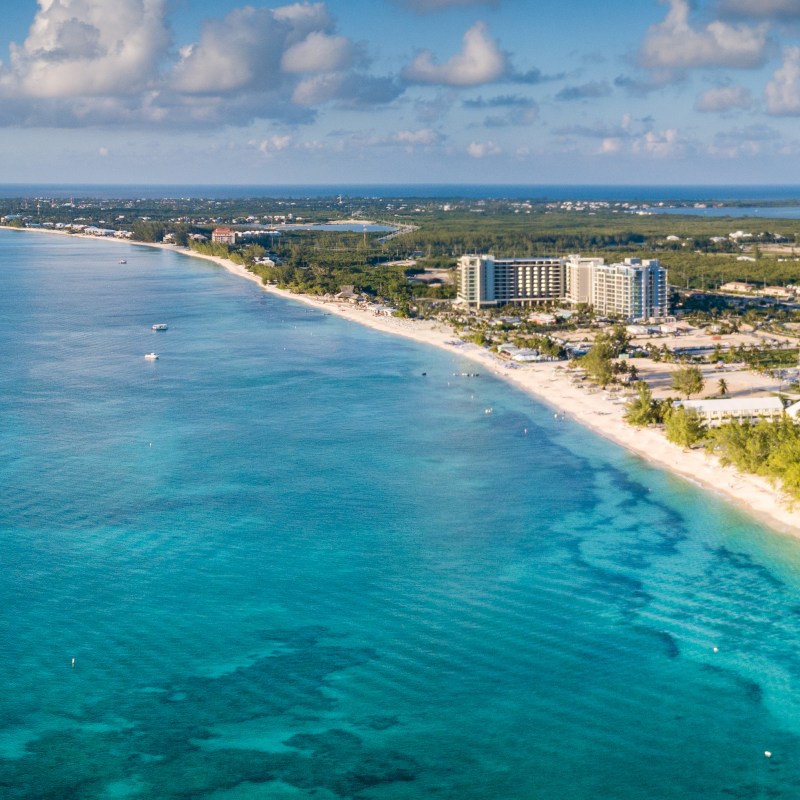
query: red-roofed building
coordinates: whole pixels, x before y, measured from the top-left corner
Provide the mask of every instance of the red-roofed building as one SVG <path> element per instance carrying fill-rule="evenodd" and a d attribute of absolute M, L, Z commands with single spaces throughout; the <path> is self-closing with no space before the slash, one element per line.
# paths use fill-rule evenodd
<path fill-rule="evenodd" d="M 212 242 L 232 245 L 236 243 L 236 233 L 233 229 L 226 227 L 219 227 L 213 230 L 211 238 Z"/>

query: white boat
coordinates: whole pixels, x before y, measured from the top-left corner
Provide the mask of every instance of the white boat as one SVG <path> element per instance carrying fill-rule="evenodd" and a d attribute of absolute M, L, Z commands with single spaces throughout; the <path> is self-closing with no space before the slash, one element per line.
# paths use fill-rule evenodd
<path fill-rule="evenodd" d="M 144 358 L 147 360 L 153 361 L 158 359 L 159 357 L 156 353 L 152 352 L 145 355 Z"/>
<path fill-rule="evenodd" d="M 158 323 L 151 326 L 153 331 L 164 331 L 168 330 L 168 325 L 164 323 Z"/>
<path fill-rule="evenodd" d="M 123 264 L 127 264 L 127 260 L 125 259 L 120 259 L 118 262 L 118 264 L 122 265 Z"/>

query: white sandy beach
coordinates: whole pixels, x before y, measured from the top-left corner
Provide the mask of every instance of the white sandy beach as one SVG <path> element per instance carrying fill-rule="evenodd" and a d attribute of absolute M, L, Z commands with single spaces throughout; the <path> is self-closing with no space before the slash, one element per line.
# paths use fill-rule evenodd
<path fill-rule="evenodd" d="M 522 365 L 513 370 L 485 349 L 469 343 L 456 345 L 454 332 L 441 323 L 380 316 L 347 303 L 328 301 L 306 295 L 299 295 L 271 286 L 264 286 L 259 277 L 227 259 L 199 254 L 187 248 L 161 244 L 147 244 L 116 239 L 131 244 L 156 247 L 211 261 L 236 275 L 256 283 L 270 293 L 324 309 L 341 317 L 380 331 L 405 337 L 427 345 L 438 347 L 475 362 L 498 377 L 511 383 L 606 438 L 613 441 L 650 462 L 699 484 L 723 497 L 744 511 L 777 531 L 800 537 L 800 511 L 792 508 L 783 494 L 762 477 L 740 473 L 733 468 L 721 466 L 718 460 L 701 450 L 685 450 L 668 442 L 658 429 L 632 427 L 623 420 L 623 404 L 614 402 L 601 392 L 591 393 L 584 387 L 573 385 L 562 365 L 553 363 Z M 45 229 L 40 232 L 71 235 Z M 106 237 L 94 237 L 104 241 L 116 241 Z"/>
<path fill-rule="evenodd" d="M 487 350 L 470 343 L 452 344 L 457 337 L 447 326 L 440 323 L 381 316 L 347 303 L 327 301 L 305 295 L 299 295 L 271 286 L 264 286 L 265 290 L 289 299 L 320 307 L 341 317 L 380 331 L 409 338 L 421 343 L 438 347 L 475 362 L 487 371 L 527 392 L 602 436 L 617 443 L 650 462 L 701 485 L 723 497 L 747 513 L 780 532 L 800 537 L 800 511 L 791 508 L 786 497 L 766 480 L 758 476 L 743 474 L 732 468 L 721 466 L 718 459 L 700 450 L 686 450 L 667 441 L 662 432 L 654 428 L 634 428 L 623 419 L 624 406 L 609 399 L 602 392 L 590 393 L 584 387 L 574 386 L 562 364 L 553 363 L 522 365 L 513 370 Z M 203 256 L 238 275 L 263 285 L 259 278 L 242 267 L 224 259 Z M 199 255 L 187 250 L 188 255 Z"/>

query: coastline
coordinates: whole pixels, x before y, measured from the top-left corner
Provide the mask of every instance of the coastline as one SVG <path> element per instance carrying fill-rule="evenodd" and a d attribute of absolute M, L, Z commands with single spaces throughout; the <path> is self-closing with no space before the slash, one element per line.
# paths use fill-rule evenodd
<path fill-rule="evenodd" d="M 648 428 L 636 428 L 623 421 L 623 404 L 606 398 L 602 392 L 592 393 L 572 385 L 562 365 L 557 363 L 530 364 L 511 369 L 485 349 L 470 343 L 454 344 L 456 334 L 442 323 L 379 316 L 349 304 L 298 294 L 263 284 L 260 278 L 243 267 L 223 258 L 199 253 L 187 248 L 169 244 L 135 242 L 125 239 L 70 234 L 46 229 L 22 229 L 0 226 L 4 229 L 35 233 L 44 233 L 164 249 L 212 262 L 233 274 L 256 283 L 267 292 L 297 302 L 312 306 L 381 332 L 404 337 L 425 345 L 434 346 L 479 364 L 484 370 L 509 383 L 596 433 L 656 466 L 715 493 L 761 523 L 778 532 L 800 538 L 800 511 L 790 507 L 786 496 L 762 477 L 740 473 L 733 468 L 722 466 L 717 458 L 699 450 L 686 450 L 667 441 L 659 430 Z"/>

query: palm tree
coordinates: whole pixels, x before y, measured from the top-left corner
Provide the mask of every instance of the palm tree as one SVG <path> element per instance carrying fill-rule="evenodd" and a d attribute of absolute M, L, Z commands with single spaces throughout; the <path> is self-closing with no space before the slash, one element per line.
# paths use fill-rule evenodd
<path fill-rule="evenodd" d="M 720 378 L 718 382 L 718 390 L 720 395 L 722 396 L 726 395 L 728 391 L 728 387 L 726 382 L 724 378 Z"/>

